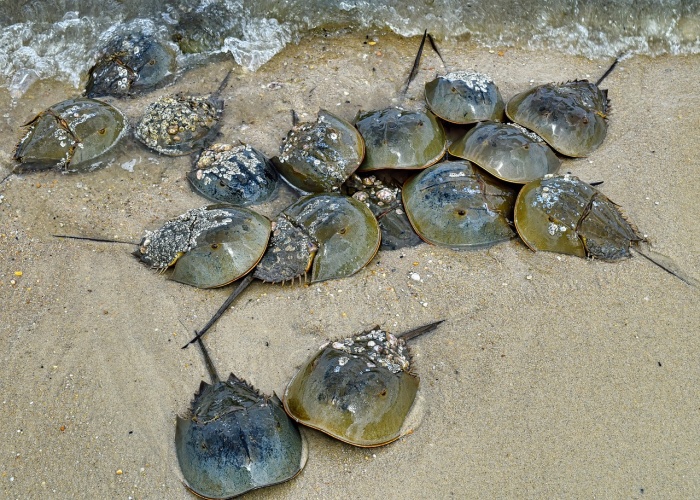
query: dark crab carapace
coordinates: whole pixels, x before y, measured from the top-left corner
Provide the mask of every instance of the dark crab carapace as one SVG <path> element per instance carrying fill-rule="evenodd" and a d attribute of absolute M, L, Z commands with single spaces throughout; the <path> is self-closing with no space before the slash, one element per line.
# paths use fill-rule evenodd
<path fill-rule="evenodd" d="M 256 149 L 248 145 L 214 144 L 201 152 L 193 168 L 187 175 L 188 180 L 195 191 L 210 200 L 241 206 L 251 205 L 264 202 L 273 197 L 280 177 L 269 159 Z"/>
<path fill-rule="evenodd" d="M 271 225 L 268 219 L 249 209 L 223 204 L 217 204 L 191 210 L 167 222 L 159 229 L 146 232 L 134 254 L 145 263 L 156 269 L 164 270 L 171 266 L 175 266 L 170 279 L 200 288 L 210 288 L 222 286 L 237 280 L 252 270 L 261 258 L 266 249 L 270 234 Z"/>
<path fill-rule="evenodd" d="M 443 127 L 432 112 L 410 111 L 399 108 L 388 108 L 365 113 L 358 116 L 355 125 L 364 139 L 366 151 L 364 159 L 358 171 L 368 171 L 382 169 L 422 169 L 437 162 L 444 156 L 446 149 L 446 137 Z"/>
<path fill-rule="evenodd" d="M 602 90 L 594 83 L 584 80 L 578 80 L 561 84 L 549 83 L 532 88 L 511 98 L 506 106 L 506 113 L 511 120 L 537 133 L 555 150 L 564 155 L 574 157 L 585 157 L 598 148 L 604 140 L 607 132 L 607 117 L 608 107 L 607 90 Z"/>
<path fill-rule="evenodd" d="M 485 247 L 514 237 L 515 233 L 511 227 L 512 213 L 516 195 L 515 189 L 474 166 L 468 161 L 450 161 L 439 163 L 425 170 L 405 183 L 403 190 L 403 200 L 406 213 L 417 234 L 424 240 L 431 244 L 458 249 Z"/>
<path fill-rule="evenodd" d="M 161 154 L 169 156 L 182 156 L 202 149 L 209 145 L 218 132 L 220 119 L 224 108 L 224 102 L 219 96 L 226 86 L 231 74 L 230 71 L 220 85 L 217 91 L 207 96 L 198 96 L 182 94 L 163 96 L 148 106 L 143 116 L 136 126 L 134 135 L 142 143 L 149 148 Z"/>
<path fill-rule="evenodd" d="M 311 268 L 311 280 L 314 282 L 347 277 L 362 269 L 375 255 L 380 245 L 381 235 L 376 219 L 370 210 L 362 203 L 350 197 L 339 194 L 318 194 L 303 197 L 284 211 L 283 215 L 297 228 L 302 229 L 317 246 L 318 250 L 315 254 Z"/>
<path fill-rule="evenodd" d="M 364 447 L 382 446 L 401 437 L 405 419 L 414 402 L 419 384 L 419 378 L 411 370 L 411 359 L 405 341 L 436 328 L 441 321 L 395 336 L 377 327 L 358 335 L 326 344 L 306 362 L 288 384 L 283 400 L 285 409 L 292 418 L 302 424 L 319 430 L 347 443 Z"/>
<path fill-rule="evenodd" d="M 497 87 L 491 78 L 483 74 L 470 71 L 455 71 L 439 77 L 425 84 L 425 96 L 426 102 L 431 111 L 444 120 L 456 124 L 468 124 L 486 120 L 497 121 L 504 121 L 504 102 Z"/>
<path fill-rule="evenodd" d="M 338 191 L 343 182 L 358 168 L 364 157 L 365 151 L 364 140 L 355 127 L 351 124 L 323 109 L 319 111 L 317 121 L 298 124 L 289 132 L 280 148 L 280 155 L 272 159 L 279 172 L 289 184 L 305 193 Z"/>
<path fill-rule="evenodd" d="M 174 73 L 176 64 L 174 51 L 151 36 L 140 33 L 132 33 L 116 37 L 109 42 L 103 50 L 97 62 L 89 71 L 89 78 L 86 87 L 87 97 L 111 96 L 120 97 L 134 94 L 152 89 L 162 82 L 165 78 Z"/>
<path fill-rule="evenodd" d="M 630 257 L 630 245 L 644 240 L 636 228 L 623 215 L 618 206 L 593 187 L 570 174 L 548 176 L 525 185 L 519 193 L 515 206 L 515 225 L 522 240 L 533 250 L 541 250 L 612 261 Z"/>
<path fill-rule="evenodd" d="M 183 417 L 177 416 L 175 442 L 177 458 L 188 489 L 200 497 L 217 499 L 234 497 L 255 489 L 273 485 L 289 480 L 298 474 L 305 465 L 307 457 L 306 442 L 295 423 L 286 414 L 276 394 L 270 397 L 260 393 L 245 381 L 231 374 L 227 380 L 220 380 L 203 343 L 199 341 L 212 384 L 202 382 L 194 397 L 187 415 Z"/>
<path fill-rule="evenodd" d="M 450 145 L 448 150 L 451 155 L 472 161 L 490 174 L 502 180 L 513 183 L 523 184 L 555 172 L 559 169 L 561 162 L 544 141 L 537 135 L 516 124 L 510 124 L 490 122 L 481 122 L 474 127 L 461 138 Z"/>
<path fill-rule="evenodd" d="M 97 100 L 86 98 L 67 99 L 46 109 L 25 125 L 28 129 L 26 134 L 16 146 L 14 157 L 20 163 L 15 169 L 16 173 L 28 170 L 42 170 L 55 167 L 64 171 L 89 170 L 92 166 L 91 162 L 114 147 L 123 136 L 128 128 L 126 119 L 120 111 L 112 106 Z"/>

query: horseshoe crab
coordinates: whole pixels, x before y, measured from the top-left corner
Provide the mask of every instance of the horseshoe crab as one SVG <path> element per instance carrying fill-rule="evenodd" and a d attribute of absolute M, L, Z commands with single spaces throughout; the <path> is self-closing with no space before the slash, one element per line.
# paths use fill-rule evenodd
<path fill-rule="evenodd" d="M 276 394 L 270 397 L 260 393 L 248 383 L 232 374 L 224 381 L 220 380 L 200 339 L 200 346 L 210 369 L 211 383 L 202 382 L 185 417 L 177 416 L 175 439 L 176 454 L 187 488 L 196 495 L 205 498 L 228 498 L 240 495 L 254 489 L 275 485 L 292 479 L 303 469 L 308 455 L 306 442 L 294 421 L 286 415 Z"/>
<path fill-rule="evenodd" d="M 224 109 L 224 102 L 218 96 L 226 86 L 231 74 L 229 72 L 217 91 L 213 94 L 208 96 L 194 96 L 181 94 L 164 96 L 149 105 L 135 129 L 135 137 L 148 148 L 167 156 L 182 156 L 204 148 L 215 137 L 219 127 L 219 121 Z"/>
<path fill-rule="evenodd" d="M 140 33 L 132 33 L 125 36 L 116 37 L 108 43 L 97 62 L 89 71 L 89 78 L 86 88 L 86 95 L 90 97 L 109 96 L 121 97 L 152 89 L 175 71 L 175 54 L 171 49 L 159 42 L 151 36 Z"/>
<path fill-rule="evenodd" d="M 435 163 L 443 157 L 447 148 L 444 129 L 433 113 L 429 111 L 409 111 L 399 108 L 388 108 L 359 115 L 355 124 L 365 141 L 366 152 L 365 157 L 358 170 L 364 172 L 381 169 L 404 169 L 411 170 L 422 169 Z"/>
<path fill-rule="evenodd" d="M 43 170 L 55 167 L 65 172 L 91 169 L 95 164 L 85 165 L 113 148 L 125 134 L 128 127 L 127 120 L 119 110 L 103 102 L 87 98 L 77 98 L 62 101 L 41 112 L 24 126 L 29 129 L 17 145 L 14 154 L 14 159 L 21 163 L 13 169 L 17 173 L 33 170 Z"/>
<path fill-rule="evenodd" d="M 564 155 L 574 157 L 586 157 L 601 145 L 607 133 L 607 116 L 609 105 L 607 90 L 603 90 L 598 87 L 619 61 L 615 60 L 613 64 L 595 84 L 585 80 L 578 80 L 560 84 L 550 83 L 538 86 L 516 95 L 510 99 L 506 106 L 506 114 L 513 121 L 533 131 L 543 138 L 553 149 Z"/>
<path fill-rule="evenodd" d="M 315 192 L 337 192 L 342 184 L 359 166 L 365 154 L 364 142 L 359 132 L 351 124 L 327 111 L 321 109 L 315 122 L 302 123 L 295 126 L 289 132 L 280 149 L 280 155 L 272 159 L 279 172 L 290 185 L 306 193 Z"/>
<path fill-rule="evenodd" d="M 284 408 L 293 419 L 302 424 L 316 429 L 344 442 L 361 447 L 373 447 L 387 444 L 401 437 L 404 421 L 412 406 L 419 386 L 419 378 L 411 370 L 411 360 L 406 341 L 435 329 L 443 321 L 438 321 L 395 336 L 383 330 L 378 326 L 359 335 L 327 343 L 303 365 L 287 386 L 283 399 Z"/>
<path fill-rule="evenodd" d="M 451 155 L 472 161 L 492 175 L 502 180 L 514 183 L 523 184 L 542 177 L 547 174 L 553 174 L 559 169 L 561 162 L 558 158 L 540 137 L 519 125 L 490 122 L 481 122 L 474 127 L 461 138 L 450 145 L 448 150 Z"/>
<path fill-rule="evenodd" d="M 273 195 L 277 186 L 279 176 L 271 162 L 262 153 L 248 145 L 214 144 L 202 152 L 193 168 L 187 175 L 188 180 L 195 191 L 205 197 L 211 200 L 242 206 L 261 203 L 270 199 Z"/>
<path fill-rule="evenodd" d="M 515 207 L 515 224 L 519 234 L 528 247 L 534 250 L 542 250 L 612 261 L 630 257 L 630 245 L 644 240 L 636 227 L 625 218 L 617 206 L 596 189 L 578 178 L 569 174 L 556 176 L 550 175 L 525 185 L 518 196 Z"/>
<path fill-rule="evenodd" d="M 515 237 L 510 221 L 516 194 L 514 188 L 475 167 L 468 161 L 449 161 L 437 164 L 425 170 L 406 182 L 403 191 L 403 200 L 406 213 L 417 234 L 424 240 L 432 244 L 456 249 L 477 248 L 487 246 Z"/>
<path fill-rule="evenodd" d="M 642 246 L 646 241 L 631 222 L 627 220 L 617 205 L 592 186 L 569 174 L 561 175 L 549 175 L 525 185 L 519 193 L 514 210 L 516 230 L 528 247 L 535 251 L 540 250 L 598 259 L 611 262 L 631 257 L 631 249 L 664 270 L 692 286 L 699 287 L 700 282 L 688 274 L 669 258 L 652 250 L 648 245 Z"/>
<path fill-rule="evenodd" d="M 445 121 L 457 124 L 468 124 L 488 120 L 501 122 L 504 118 L 504 102 L 496 85 L 492 79 L 486 75 L 470 71 L 455 71 L 439 77 L 425 84 L 425 99 L 428 106 L 433 113 Z"/>
<path fill-rule="evenodd" d="M 170 277 L 175 281 L 201 288 L 211 288 L 223 286 L 242 277 L 254 268 L 265 252 L 270 234 L 271 225 L 268 219 L 248 209 L 224 204 L 216 204 L 190 210 L 176 218 L 166 222 L 162 227 L 155 231 L 147 231 L 134 254 L 142 261 L 154 268 L 162 271 L 174 265 L 174 270 Z"/>

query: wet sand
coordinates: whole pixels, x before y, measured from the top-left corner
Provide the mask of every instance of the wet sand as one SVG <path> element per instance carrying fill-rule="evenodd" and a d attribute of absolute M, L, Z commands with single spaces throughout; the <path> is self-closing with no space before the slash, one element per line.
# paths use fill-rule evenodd
<path fill-rule="evenodd" d="M 379 323 L 395 333 L 438 319 L 447 320 L 434 334 L 414 341 L 415 364 L 422 382 L 417 405 L 421 418 L 410 434 L 386 447 L 357 449 L 304 429 L 311 450 L 307 466 L 294 481 L 250 494 L 250 498 L 464 498 L 513 497 L 700 498 L 700 306 L 700 292 L 639 257 L 612 264 L 529 250 L 515 239 L 483 251 L 461 252 L 427 246 L 379 254 L 364 270 L 346 279 L 310 285 L 279 286 L 254 282 L 206 339 L 220 373 L 232 371 L 267 393 L 281 394 L 297 368 L 324 340 L 356 333 Z M 56 239 L 51 234 L 76 234 L 138 241 L 143 230 L 206 202 L 192 192 L 184 178 L 190 159 L 160 157 L 127 140 L 110 156 L 108 168 L 75 176 L 49 172 L 10 176 L 0 187 L 0 298 L 3 310 L 1 323 L 0 496 L 11 498 L 192 498 L 182 485 L 173 443 L 176 414 L 184 412 L 206 371 L 197 349 L 179 349 L 194 329 L 200 328 L 230 292 L 230 288 L 203 291 L 172 282 L 133 259 L 130 246 Z M 613 105 L 607 140 L 589 159 L 565 160 L 561 168 L 589 181 L 604 180 L 601 191 L 621 206 L 655 247 L 696 278 L 700 278 L 697 211 L 700 86 L 697 78 L 700 56 L 634 57 L 623 61 L 605 82 Z M 237 68 L 227 89 L 221 141 L 245 141 L 273 156 L 291 125 L 291 109 L 310 120 L 321 106 L 349 120 L 359 111 L 394 105 L 418 42 L 370 32 L 371 46 L 362 34 L 310 39 L 289 47 L 254 74 Z M 492 75 L 506 99 L 534 84 L 586 77 L 596 79 L 611 61 L 497 48 L 491 51 L 455 39 L 440 44 L 450 69 L 471 68 Z M 49 105 L 77 94 L 76 89 L 41 81 L 15 103 L 1 90 L 0 179 L 10 174 L 13 145 L 22 134 L 19 126 Z M 225 60 L 186 72 L 175 84 L 156 93 L 215 91 L 231 65 Z M 422 107 L 422 85 L 443 70 L 436 56 L 427 52 L 405 106 Z M 156 95 L 114 102 L 133 120 Z M 293 198 L 287 191 L 261 211 L 269 216 Z"/>

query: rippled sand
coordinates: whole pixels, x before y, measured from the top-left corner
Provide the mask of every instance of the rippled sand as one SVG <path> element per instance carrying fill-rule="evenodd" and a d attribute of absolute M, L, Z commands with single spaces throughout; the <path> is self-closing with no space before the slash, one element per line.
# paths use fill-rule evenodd
<path fill-rule="evenodd" d="M 700 342 L 700 292 L 638 257 L 614 265 L 531 250 L 515 240 L 484 251 L 459 252 L 422 245 L 414 249 L 380 253 L 368 267 L 351 278 L 307 286 L 253 284 L 208 336 L 208 344 L 220 372 L 233 371 L 267 393 L 281 393 L 298 366 L 326 339 L 355 333 L 379 323 L 395 333 L 437 319 L 447 320 L 434 334 L 414 341 L 415 364 L 422 379 L 418 412 L 423 417 L 412 433 L 383 449 L 354 448 L 305 429 L 311 453 L 305 470 L 291 482 L 249 495 L 254 498 L 641 497 L 685 498 L 700 497 L 700 404 L 698 393 Z M 47 172 L 9 177 L 0 187 L 0 282 L 2 355 L 0 424 L 0 496 L 11 498 L 192 498 L 182 485 L 173 443 L 176 413 L 183 413 L 206 371 L 197 349 L 179 350 L 193 330 L 202 326 L 228 294 L 229 289 L 202 291 L 169 281 L 133 259 L 130 246 L 55 239 L 52 234 L 79 234 L 137 241 L 144 230 L 206 201 L 192 193 L 184 177 L 190 158 L 160 158 L 130 141 L 119 147 L 107 168 L 81 176 Z M 700 86 L 697 78 L 700 56 L 625 59 L 606 81 L 613 107 L 607 140 L 589 159 L 566 160 L 561 168 L 589 181 L 604 180 L 601 190 L 623 208 L 656 248 L 700 279 L 697 211 Z M 227 89 L 222 140 L 247 142 L 273 156 L 291 124 L 291 108 L 308 120 L 322 107 L 350 120 L 358 111 L 394 105 L 419 42 L 371 32 L 369 39 L 354 35 L 309 39 L 288 48 L 254 74 L 237 68 Z M 599 76 L 611 61 L 495 48 L 493 52 L 457 40 L 441 44 L 449 69 L 475 69 L 493 76 L 506 99 L 533 84 Z M 34 85 L 17 103 L 1 92 L 0 179 L 10 174 L 13 145 L 21 135 L 20 125 L 51 104 L 76 94 L 75 89 L 46 82 Z M 232 64 L 226 60 L 190 71 L 162 92 L 213 92 Z M 422 106 L 422 84 L 444 70 L 436 56 L 427 52 L 417 79 L 408 92 L 407 106 Z M 133 121 L 156 95 L 116 103 Z M 263 210 L 269 216 L 293 198 L 287 191 Z"/>

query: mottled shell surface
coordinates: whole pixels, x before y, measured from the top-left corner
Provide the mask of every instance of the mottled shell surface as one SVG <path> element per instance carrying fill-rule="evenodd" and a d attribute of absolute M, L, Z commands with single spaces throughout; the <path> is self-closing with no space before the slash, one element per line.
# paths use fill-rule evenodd
<path fill-rule="evenodd" d="M 356 119 L 356 126 L 365 141 L 366 154 L 359 170 L 364 171 L 383 169 L 422 169 L 437 162 L 444 156 L 446 149 L 446 137 L 443 127 L 432 112 L 408 111 L 398 108 L 387 108 L 362 114 Z"/>
<path fill-rule="evenodd" d="M 346 183 L 347 193 L 367 206 L 376 217 L 382 234 L 380 249 L 394 250 L 418 245 L 423 242 L 413 229 L 403 209 L 401 188 L 395 185 L 395 181 L 384 182 L 375 175 L 360 176 L 355 173 Z"/>
<path fill-rule="evenodd" d="M 193 96 L 180 94 L 162 97 L 148 106 L 143 117 L 138 123 L 135 130 L 135 137 L 149 148 L 159 153 L 169 156 L 179 156 L 188 154 L 206 147 L 216 134 L 224 105 L 222 100 L 211 96 Z"/>
<path fill-rule="evenodd" d="M 537 135 L 516 124 L 507 124 L 491 122 L 482 122 L 466 133 L 463 137 L 451 144 L 448 150 L 451 155 L 472 161 L 492 175 L 508 182 L 523 184 L 555 172 L 559 169 L 561 162 L 546 143 Z"/>
<path fill-rule="evenodd" d="M 585 157 L 598 148 L 604 140 L 607 132 L 607 112 L 608 108 L 607 91 L 599 89 L 594 83 L 583 80 L 557 84 L 551 83 L 538 86 L 517 95 L 510 99 L 506 107 L 506 113 L 511 120 L 537 133 L 555 150 L 564 155 L 574 157 Z"/>
<path fill-rule="evenodd" d="M 618 206 L 593 187 L 574 176 L 568 174 L 557 176 L 548 176 L 525 185 L 519 193 L 515 207 L 515 225 L 522 240 L 533 250 L 541 250 L 612 261 L 631 257 L 630 245 L 643 240 L 633 225 L 625 219 Z"/>
<path fill-rule="evenodd" d="M 91 162 L 114 147 L 125 134 L 128 128 L 126 118 L 119 110 L 103 102 L 87 98 L 79 98 L 65 100 L 50 107 L 40 113 L 25 126 L 29 128 L 26 134 L 19 142 L 15 150 L 14 159 L 21 163 L 14 171 L 41 170 L 55 167 L 65 171 L 89 170 L 96 165 Z"/>
<path fill-rule="evenodd" d="M 284 213 L 294 226 L 302 229 L 318 247 L 311 269 L 311 280 L 314 282 L 350 276 L 364 267 L 375 255 L 380 245 L 381 234 L 376 219 L 366 206 L 353 198 L 338 194 L 318 194 L 303 197 L 286 209 Z"/>
<path fill-rule="evenodd" d="M 156 231 L 147 231 L 135 253 L 144 263 L 161 270 L 175 266 L 170 278 L 178 282 L 201 288 L 210 288 L 222 286 L 237 280 L 252 270 L 261 258 L 267 246 L 271 228 L 270 220 L 249 209 L 222 204 L 193 209 L 167 222 Z"/>
<path fill-rule="evenodd" d="M 151 36 L 138 33 L 134 33 L 123 36 L 119 36 L 110 41 L 103 51 L 97 62 L 89 71 L 89 78 L 86 88 L 86 95 L 90 97 L 109 96 L 122 97 L 153 89 L 167 77 L 175 72 L 176 66 L 175 54 L 171 49 Z"/>
<path fill-rule="evenodd" d="M 465 249 L 485 247 L 514 237 L 515 233 L 510 224 L 516 192 L 513 187 L 491 176 L 467 161 L 451 161 L 437 164 L 425 170 L 405 183 L 403 190 L 403 202 L 407 215 L 417 234 L 424 240 L 432 244 L 457 249 Z"/>
<path fill-rule="evenodd" d="M 280 149 L 280 155 L 272 159 L 280 174 L 294 187 L 306 193 L 338 191 L 343 182 L 358 168 L 365 154 L 364 140 L 356 128 L 346 121 L 325 110 L 320 110 L 316 121 L 298 124 L 289 132 Z"/>
<path fill-rule="evenodd" d="M 312 266 L 318 247 L 305 228 L 294 225 L 283 212 L 278 217 L 274 223 L 271 237 L 266 251 L 254 271 L 254 277 L 263 281 L 273 283 L 281 283 L 305 276 Z"/>
<path fill-rule="evenodd" d="M 419 378 L 410 372 L 410 357 L 404 340 L 376 328 L 360 335 L 332 342 L 324 346 L 303 365 L 287 386 L 283 400 L 285 409 L 292 418 L 305 425 L 317 429 L 345 442 L 358 446 L 369 447 L 386 444 L 400 437 L 404 421 L 414 401 L 419 385 Z"/>
<path fill-rule="evenodd" d="M 232 26 L 236 24 L 231 22 L 231 10 L 226 7 L 228 3 L 220 2 L 207 2 L 195 9 L 190 9 L 180 14 L 179 21 L 174 28 L 173 40 L 184 54 L 200 53 L 220 50 L 227 36 L 243 37 L 243 33 L 232 31 Z"/>
<path fill-rule="evenodd" d="M 230 498 L 251 490 L 284 482 L 296 476 L 304 466 L 307 458 L 306 444 L 296 424 L 286 415 L 278 398 L 264 396 L 247 383 L 232 375 L 226 380 L 210 385 L 203 382 L 194 398 L 188 417 L 177 417 L 175 440 L 176 452 L 179 464 L 187 486 L 196 495 L 206 498 Z"/>
<path fill-rule="evenodd" d="M 187 175 L 188 180 L 195 191 L 205 197 L 211 200 L 243 206 L 261 203 L 270 199 L 275 192 L 278 182 L 279 176 L 269 159 L 256 149 L 248 145 L 214 144 L 202 152 L 193 168 Z"/>
<path fill-rule="evenodd" d="M 468 71 L 457 71 L 437 78 L 425 84 L 425 96 L 426 102 L 431 111 L 444 120 L 456 124 L 468 124 L 486 120 L 497 121 L 504 121 L 504 102 L 496 85 L 490 77 L 479 73 Z"/>

